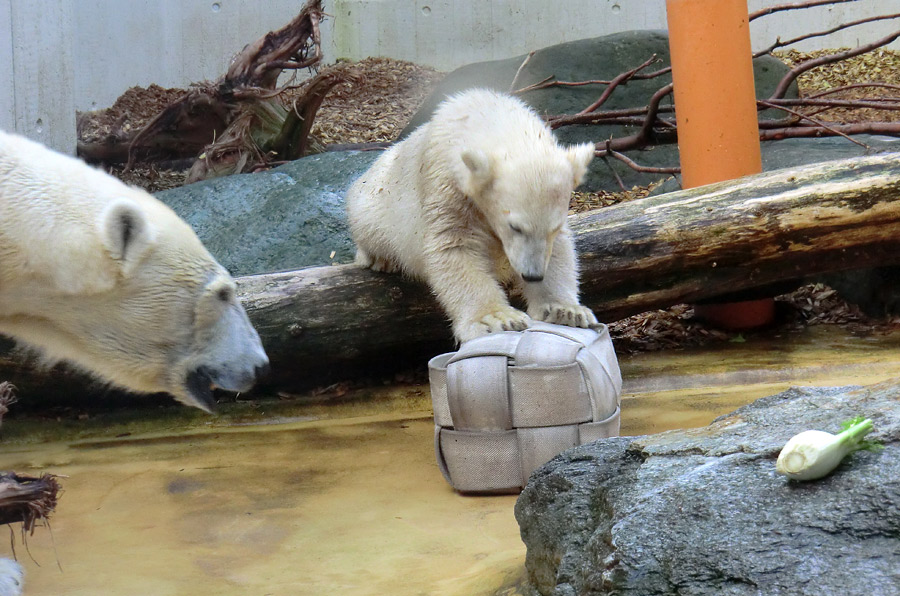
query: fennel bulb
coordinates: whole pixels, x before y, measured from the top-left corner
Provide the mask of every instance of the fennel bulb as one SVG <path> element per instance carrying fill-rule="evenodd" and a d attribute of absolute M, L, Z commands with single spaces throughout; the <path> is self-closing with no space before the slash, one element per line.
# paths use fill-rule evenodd
<path fill-rule="evenodd" d="M 810 430 L 799 433 L 790 439 L 782 449 L 776 462 L 776 471 L 792 479 L 799 480 L 813 480 L 821 478 L 832 472 L 847 454 L 860 449 L 873 448 L 875 444 L 863 440 L 864 436 L 872 430 L 873 426 L 871 419 L 855 418 L 844 425 L 845 429 L 837 435 L 822 431 Z"/>

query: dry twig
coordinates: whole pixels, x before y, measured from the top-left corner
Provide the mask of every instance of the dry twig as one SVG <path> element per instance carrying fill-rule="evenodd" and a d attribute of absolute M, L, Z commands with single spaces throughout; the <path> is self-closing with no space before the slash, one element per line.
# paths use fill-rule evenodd
<path fill-rule="evenodd" d="M 775 49 L 791 46 L 801 41 L 817 37 L 825 36 L 836 32 L 845 29 L 867 23 L 883 20 L 890 20 L 900 18 L 900 13 L 888 15 L 879 15 L 850 22 L 840 24 L 827 30 L 806 34 L 784 41 L 779 38 L 768 47 L 753 54 L 754 58 L 764 55 L 771 54 Z"/>
<path fill-rule="evenodd" d="M 836 54 L 819 57 L 800 64 L 791 69 L 781 80 L 770 98 L 771 99 L 779 99 L 784 97 L 794 80 L 801 74 L 815 67 L 836 62 L 862 54 L 887 45 L 900 37 L 900 29 L 885 37 L 873 42 Z"/>
<path fill-rule="evenodd" d="M 818 6 L 835 4 L 847 2 L 854 2 L 858 0 L 814 0 L 804 2 L 790 3 L 779 5 L 771 6 L 749 14 L 749 21 L 778 12 L 790 10 L 805 9 Z"/>

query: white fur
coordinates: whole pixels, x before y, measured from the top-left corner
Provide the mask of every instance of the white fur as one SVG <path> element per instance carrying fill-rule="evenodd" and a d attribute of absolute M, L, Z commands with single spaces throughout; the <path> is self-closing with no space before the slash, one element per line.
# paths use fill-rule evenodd
<path fill-rule="evenodd" d="M 381 271 L 401 271 L 427 282 L 452 320 L 456 338 L 461 342 L 493 331 L 525 329 L 532 319 L 583 327 L 597 323 L 591 311 L 579 304 L 576 257 L 566 220 L 571 191 L 579 184 L 594 153 L 592 144 L 562 148 L 544 122 L 521 101 L 492 91 L 472 89 L 442 102 L 430 121 L 382 155 L 348 192 L 347 205 L 352 236 L 357 244 L 357 263 Z M 511 308 L 501 284 L 510 284 L 525 296 L 528 314 Z"/>
<path fill-rule="evenodd" d="M 210 406 L 189 389 L 187 377 L 198 370 L 211 382 L 223 388 L 238 391 L 250 389 L 258 370 L 269 364 L 256 333 L 235 296 L 233 279 L 211 256 L 188 225 L 159 200 L 73 158 L 56 153 L 26 139 L 0 131 L 0 332 L 39 349 L 47 361 L 66 360 L 112 384 L 140 392 L 168 392 L 181 402 L 208 410 Z"/>
<path fill-rule="evenodd" d="M 20 596 L 22 592 L 24 573 L 20 565 L 16 562 L 10 559 L 0 558 L 0 596 Z"/>

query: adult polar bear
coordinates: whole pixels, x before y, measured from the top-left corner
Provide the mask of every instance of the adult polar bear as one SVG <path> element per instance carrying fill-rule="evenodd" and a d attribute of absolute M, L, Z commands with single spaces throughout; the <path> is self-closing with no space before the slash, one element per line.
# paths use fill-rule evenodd
<path fill-rule="evenodd" d="M 188 225 L 157 199 L 77 160 L 51 151 L 25 138 L 0 131 L 0 333 L 39 349 L 46 361 L 66 360 L 114 385 L 139 392 L 168 392 L 181 402 L 210 412 L 213 405 L 212 385 L 231 391 L 247 391 L 269 364 L 259 338 L 236 297 L 234 280 L 211 256 Z"/>
<path fill-rule="evenodd" d="M 247 391 L 269 363 L 258 336 L 236 298 L 234 281 L 206 250 L 189 226 L 158 200 L 76 160 L 51 151 L 27 139 L 0 131 L 0 332 L 40 350 L 47 361 L 66 360 L 112 384 L 140 392 L 167 392 L 183 403 L 209 411 L 213 405 L 212 384 L 233 391 Z M 22 569 L 16 562 L 0 557 L 0 596 L 19 596 L 22 588 Z"/>
<path fill-rule="evenodd" d="M 597 322 L 591 310 L 579 304 L 575 249 L 566 221 L 571 192 L 580 183 L 595 151 L 590 143 L 563 149 L 543 121 L 521 101 L 489 90 L 473 89 L 450 98 L 439 106 L 431 120 L 381 156 L 347 193 L 347 204 L 351 233 L 357 246 L 357 263 L 381 271 L 401 271 L 427 282 L 452 320 L 456 340 L 465 341 L 493 331 L 525 329 L 532 319 L 585 328 Z M 527 301 L 527 314 L 511 307 L 500 284 L 511 284 Z"/>

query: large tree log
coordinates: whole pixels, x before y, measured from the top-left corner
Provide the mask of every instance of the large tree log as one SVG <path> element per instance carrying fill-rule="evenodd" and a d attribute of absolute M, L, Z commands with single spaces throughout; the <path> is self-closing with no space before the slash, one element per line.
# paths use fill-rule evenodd
<path fill-rule="evenodd" d="M 583 269 L 581 291 L 602 320 L 612 321 L 651 309 L 708 298 L 816 274 L 900 263 L 900 153 L 890 153 L 780 170 L 626 203 L 586 214 L 572 221 Z"/>
<path fill-rule="evenodd" d="M 900 153 L 831 162 L 762 174 L 734 181 L 628 202 L 570 218 L 581 260 L 583 298 L 602 321 L 611 321 L 643 311 L 826 272 L 900 263 Z M 240 295 L 272 361 L 273 374 L 267 387 L 288 391 L 371 374 L 381 374 L 418 363 L 452 346 L 449 324 L 425 285 L 404 278 L 345 265 L 243 277 L 238 279 Z M 25 382 L 8 374 L 0 357 L 0 378 L 7 377 L 20 386 L 22 396 L 30 395 Z"/>
<path fill-rule="evenodd" d="M 570 218 L 581 260 L 583 301 L 594 309 L 601 321 L 612 321 L 647 310 L 702 299 L 820 273 L 900 263 L 900 153 L 814 164 L 625 203 Z M 396 361 L 420 362 L 450 346 L 450 328 L 425 286 L 394 275 L 379 274 L 349 265 L 245 277 L 239 280 L 241 295 L 272 359 L 276 382 L 282 386 L 296 386 L 396 366 Z"/>

